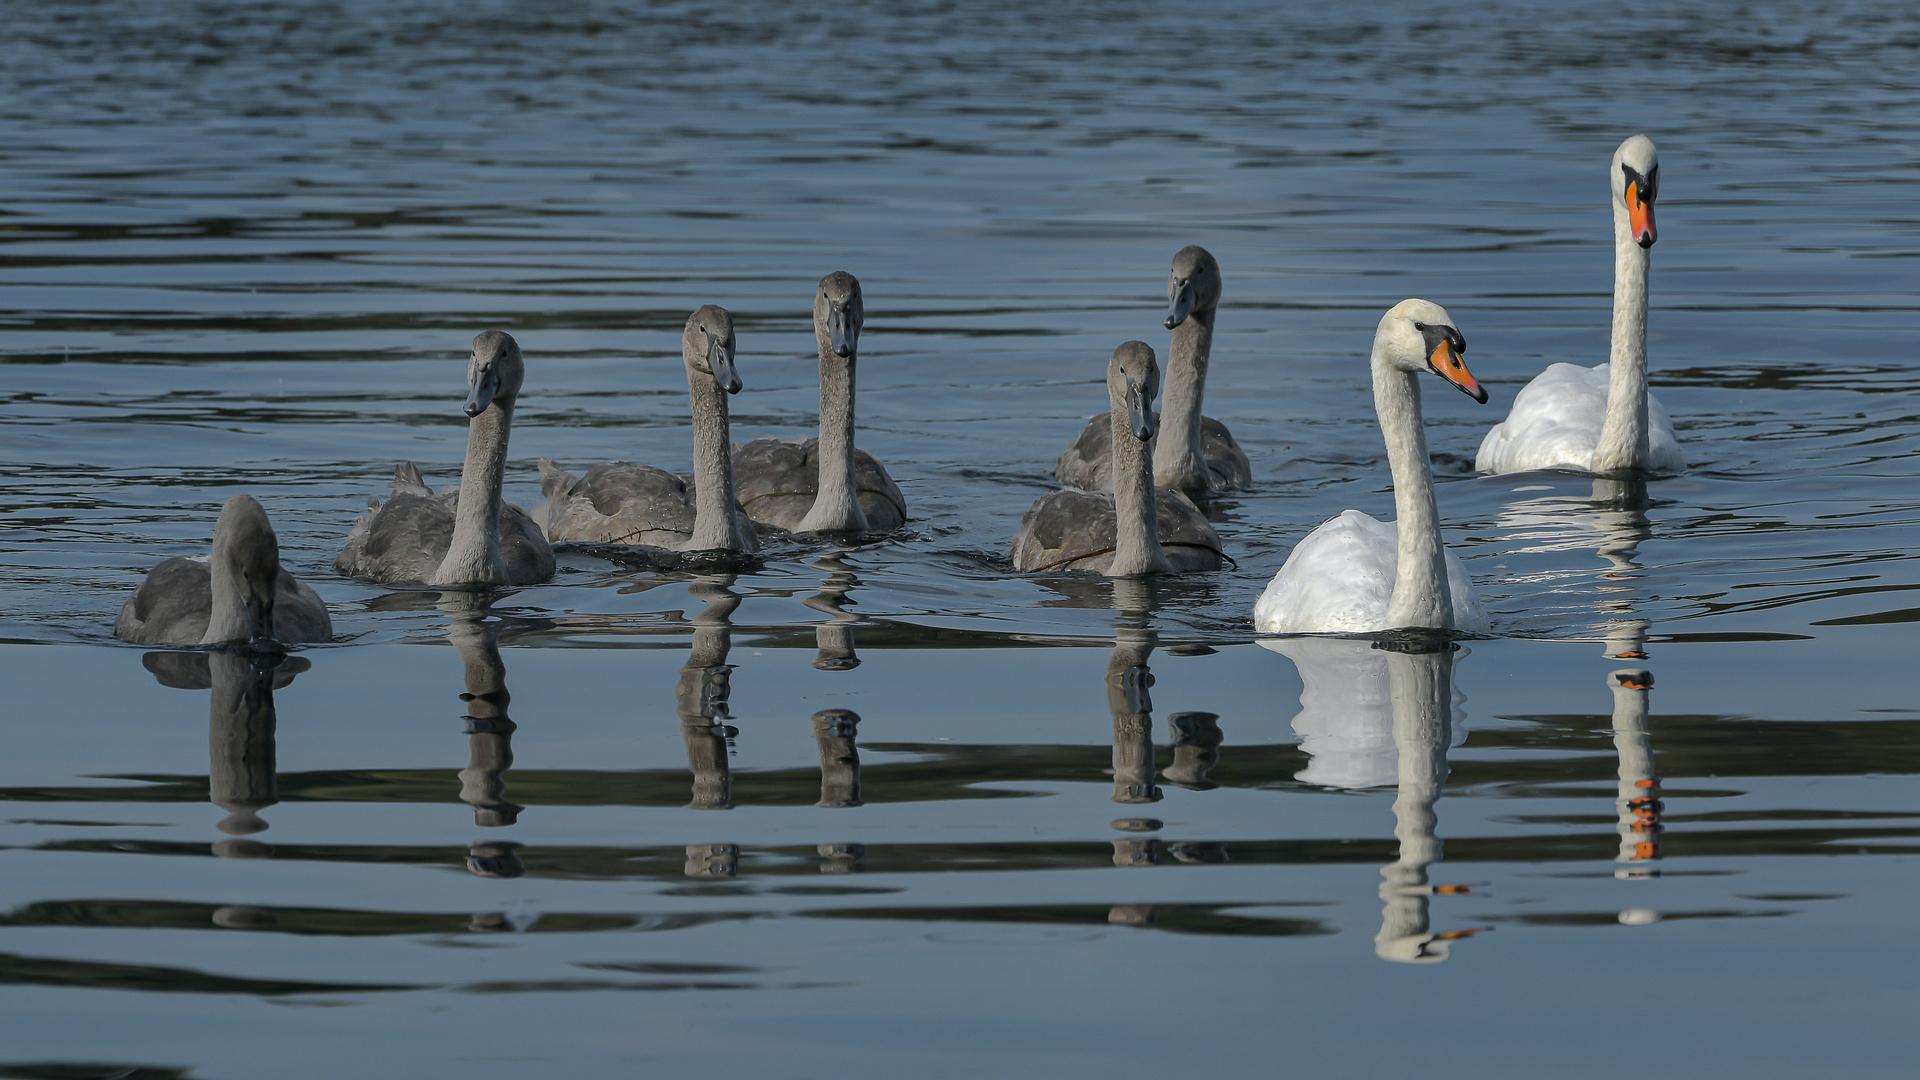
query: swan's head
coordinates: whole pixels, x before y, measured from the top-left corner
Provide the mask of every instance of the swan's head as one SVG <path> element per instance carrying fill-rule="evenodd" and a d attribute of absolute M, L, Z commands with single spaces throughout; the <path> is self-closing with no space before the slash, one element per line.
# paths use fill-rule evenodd
<path fill-rule="evenodd" d="M 250 646 L 258 648 L 277 648 L 273 638 L 275 591 L 279 570 L 277 538 L 263 509 L 252 496 L 236 494 L 224 504 L 216 525 L 212 548 L 211 565 L 214 573 L 232 576 L 246 614 Z"/>
<path fill-rule="evenodd" d="M 1129 341 L 1119 347 L 1111 358 L 1107 377 L 1111 402 L 1126 409 L 1133 434 L 1143 442 L 1153 438 L 1157 424 L 1152 406 L 1160 388 L 1160 374 L 1156 357 L 1151 347 L 1141 341 Z"/>
<path fill-rule="evenodd" d="M 852 357 L 857 351 L 857 341 L 864 319 L 862 295 L 859 282 L 852 274 L 837 270 L 823 278 L 817 291 L 814 309 L 814 321 L 817 337 L 830 348 L 833 354 L 843 358 Z"/>
<path fill-rule="evenodd" d="M 1613 688 L 1639 691 L 1646 691 L 1652 688 L 1654 680 L 1650 672 L 1643 669 L 1619 669 L 1608 674 L 1608 684 Z"/>
<path fill-rule="evenodd" d="M 1610 176 L 1614 202 L 1628 214 L 1630 235 L 1641 248 L 1650 248 L 1657 239 L 1654 218 L 1654 207 L 1659 187 L 1659 168 L 1655 146 L 1646 136 L 1637 134 L 1625 140 L 1614 153 Z"/>
<path fill-rule="evenodd" d="M 1396 369 L 1413 373 L 1432 372 L 1483 405 L 1488 399 L 1487 392 L 1464 365 L 1465 340 L 1444 308 L 1429 301 L 1410 298 L 1394 306 L 1381 319 L 1376 334 L 1374 352 Z"/>
<path fill-rule="evenodd" d="M 716 305 L 705 305 L 689 316 L 683 335 L 683 358 L 689 370 L 710 376 L 719 387 L 728 394 L 736 394 L 744 387 L 735 367 L 736 344 L 732 318 L 727 310 Z"/>
<path fill-rule="evenodd" d="M 1169 330 L 1179 326 L 1195 311 L 1213 310 L 1219 302 L 1222 286 L 1219 266 L 1211 254 L 1198 245 L 1189 245 L 1175 255 L 1168 283 L 1169 308 L 1164 324 Z"/>
<path fill-rule="evenodd" d="M 516 397 L 522 383 L 523 363 L 519 347 L 510 335 L 502 331 L 490 330 L 477 335 L 473 342 L 469 365 L 469 380 L 470 392 L 464 406 L 464 413 L 471 418 L 481 415 L 495 399 L 510 401 Z"/>

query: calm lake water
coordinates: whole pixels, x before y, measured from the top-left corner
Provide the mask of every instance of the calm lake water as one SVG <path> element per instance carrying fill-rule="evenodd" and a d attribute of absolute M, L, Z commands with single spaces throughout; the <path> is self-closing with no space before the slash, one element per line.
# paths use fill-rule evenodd
<path fill-rule="evenodd" d="M 1920 552 L 1920 18 L 1906 2 L 1569 9 L 1550 2 L 1390 5 L 947 4 L 161 3 L 10 5 L 0 47 L 1 678 L 14 687 L 0 767 L 0 1077 L 628 1076 L 1126 1076 L 1234 1069 L 1333 1076 L 1910 1075 L 1916 1045 L 1913 898 L 1920 885 L 1920 709 L 1912 673 Z M 734 436 L 807 434 L 818 407 L 810 296 L 833 268 L 864 282 L 859 439 L 892 467 L 914 517 L 904 532 L 855 549 L 778 540 L 751 574 L 657 573 L 566 550 L 554 582 L 475 602 L 341 580 L 330 560 L 398 459 L 452 484 L 464 450 L 465 351 L 478 329 L 510 329 L 527 353 L 507 496 L 537 502 L 536 457 L 688 467 L 691 444 L 678 338 L 687 311 L 719 302 L 740 326 Z M 1206 245 L 1225 270 L 1208 405 L 1250 452 L 1257 485 L 1213 511 L 1235 569 L 1150 584 L 1012 574 L 1004 551 L 1057 455 L 1104 401 L 1105 358 L 1134 336 L 1163 352 L 1166 269 L 1183 244 Z M 1346 507 L 1392 513 L 1364 358 L 1380 312 L 1414 294 L 1450 308 L 1492 403 L 1424 385 L 1442 518 L 1501 635 L 1443 655 L 1254 637 L 1250 604 L 1305 531 Z M 1635 130 L 1658 141 L 1663 169 L 1648 352 L 1692 468 L 1624 502 L 1571 475 L 1472 476 L 1472 452 L 1527 378 L 1551 362 L 1605 359 L 1611 286 L 1607 158 Z M 230 656 L 153 655 L 111 639 L 120 602 L 161 557 L 205 551 L 219 504 L 244 491 L 267 506 L 289 565 L 330 601 L 340 639 L 270 672 Z"/>

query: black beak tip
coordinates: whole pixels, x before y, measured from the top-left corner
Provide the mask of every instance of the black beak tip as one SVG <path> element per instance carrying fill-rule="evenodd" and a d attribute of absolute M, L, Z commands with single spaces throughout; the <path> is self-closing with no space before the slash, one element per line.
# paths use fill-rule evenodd
<path fill-rule="evenodd" d="M 1489 396 L 1488 391 L 1483 387 L 1479 387 L 1477 391 L 1470 395 L 1477 403 L 1482 404 L 1487 403 Z"/>
<path fill-rule="evenodd" d="M 723 385 L 723 389 L 730 395 L 738 394 L 743 388 L 743 382 L 737 377 L 728 379 Z"/>
<path fill-rule="evenodd" d="M 1176 328 L 1182 320 L 1177 319 L 1169 315 L 1164 321 L 1165 328 L 1170 330 Z"/>
<path fill-rule="evenodd" d="M 843 358 L 848 357 L 852 355 L 852 347 L 844 342 L 835 346 L 833 350 L 836 355 Z"/>
<path fill-rule="evenodd" d="M 484 406 L 479 406 L 472 403 L 468 403 L 463 408 L 464 414 L 470 418 L 475 417 L 484 411 Z"/>
<path fill-rule="evenodd" d="M 1655 237 L 1650 233 L 1643 232 L 1637 239 L 1637 244 L 1643 249 L 1649 249 L 1655 244 Z"/>

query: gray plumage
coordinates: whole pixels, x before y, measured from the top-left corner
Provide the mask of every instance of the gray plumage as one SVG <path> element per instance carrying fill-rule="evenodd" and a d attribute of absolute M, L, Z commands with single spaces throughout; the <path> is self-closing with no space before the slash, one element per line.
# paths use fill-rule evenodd
<path fill-rule="evenodd" d="M 877 458 L 854 447 L 856 379 L 860 333 L 864 323 L 863 295 L 857 278 L 843 270 L 824 276 L 815 293 L 814 316 L 821 388 L 818 438 L 795 442 L 763 437 L 735 449 L 734 466 L 740 502 L 754 522 L 792 532 L 886 532 L 905 524 L 908 512 L 899 489 Z"/>
<path fill-rule="evenodd" d="M 1163 325 L 1174 331 L 1167 369 L 1165 407 L 1152 452 L 1154 483 L 1194 493 L 1245 488 L 1251 482 L 1250 462 L 1223 423 L 1201 414 L 1215 318 L 1222 291 L 1221 274 L 1216 260 L 1203 248 L 1191 244 L 1175 255 L 1168 283 L 1169 309 Z M 1059 482 L 1088 490 L 1110 490 L 1113 445 L 1105 415 L 1092 417 L 1077 441 L 1056 460 L 1055 477 Z"/>
<path fill-rule="evenodd" d="M 1114 493 L 1062 488 L 1040 498 L 1024 516 L 1011 555 L 1017 571 L 1079 570 L 1107 573 L 1112 564 L 1117 536 Z M 1162 488 L 1155 491 L 1156 533 L 1174 573 L 1217 570 L 1222 566 L 1222 546 L 1216 531 L 1184 493 Z"/>
<path fill-rule="evenodd" d="M 226 502 L 216 525 L 212 554 L 206 557 L 166 559 L 153 568 L 123 605 L 113 629 L 116 638 L 145 645 L 265 644 L 268 637 L 283 643 L 325 642 L 332 639 L 331 620 L 319 595 L 279 565 L 277 539 L 262 508 L 252 497 L 238 494 Z"/>
<path fill-rule="evenodd" d="M 391 496 L 386 502 L 371 501 L 369 512 L 359 517 L 334 566 L 339 573 L 384 583 L 444 586 L 503 586 L 536 584 L 550 579 L 556 567 L 548 542 L 525 510 L 504 500 L 502 488 L 511 423 L 525 367 L 517 342 L 503 331 L 486 331 L 475 337 L 469 363 L 469 395 L 463 409 L 470 420 L 466 455 L 459 487 L 434 495 L 410 461 L 396 467 Z"/>
<path fill-rule="evenodd" d="M 797 532 L 816 500 L 819 480 L 819 439 L 813 438 L 797 441 L 766 436 L 734 447 L 737 492 L 744 510 L 755 523 Z M 853 454 L 855 493 L 870 532 L 888 532 L 901 526 L 908 520 L 903 495 L 882 464 L 869 453 L 856 448 Z"/>
<path fill-rule="evenodd" d="M 452 544 L 461 489 L 454 486 L 436 494 L 426 485 L 412 461 L 397 464 L 390 498 L 384 502 L 370 500 L 370 510 L 359 518 L 334 566 L 339 573 L 389 583 L 442 583 L 435 580 Z M 533 584 L 549 580 L 556 569 L 552 549 L 531 516 L 517 504 L 503 501 L 497 517 L 497 539 L 507 578 L 499 584 Z"/>
<path fill-rule="evenodd" d="M 1141 341 L 1125 342 L 1113 355 L 1108 370 L 1110 440 L 1116 445 L 1113 492 L 1095 492 L 1066 488 L 1041 497 L 1025 515 L 1009 554 L 1017 571 L 1086 570 L 1114 576 L 1218 570 L 1224 558 L 1218 536 L 1185 494 L 1154 486 L 1148 445 L 1157 430 L 1151 406 L 1159 387 L 1159 370 L 1152 349 Z"/>
<path fill-rule="evenodd" d="M 657 468 L 620 461 L 596 465 L 578 478 L 550 460 L 541 459 L 542 489 L 548 500 L 539 515 L 547 537 L 554 542 L 612 543 L 684 551 L 754 552 L 758 546 L 752 523 L 735 502 L 726 397 L 743 387 L 735 366 L 736 341 L 730 312 L 709 304 L 691 314 L 683 332 L 683 361 L 687 371 L 695 446 L 693 475 L 677 475 Z"/>

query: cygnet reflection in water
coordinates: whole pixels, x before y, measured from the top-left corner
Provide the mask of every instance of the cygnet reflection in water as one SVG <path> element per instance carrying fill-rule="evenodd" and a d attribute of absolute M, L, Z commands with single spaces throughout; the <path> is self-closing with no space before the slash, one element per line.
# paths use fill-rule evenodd
<path fill-rule="evenodd" d="M 692 799 L 686 806 L 693 809 L 727 809 L 731 807 L 728 740 L 738 733 L 729 716 L 730 675 L 731 615 L 743 598 L 732 590 L 734 575 L 703 575 L 689 583 L 688 592 L 694 598 L 706 601 L 706 608 L 692 618 L 692 643 L 690 653 L 680 670 L 676 686 L 676 710 L 693 778 Z M 689 867 L 694 866 L 689 848 Z"/>
<path fill-rule="evenodd" d="M 1409 636 L 1378 642 L 1358 639 L 1302 638 L 1262 641 L 1263 646 L 1293 658 L 1303 680 L 1302 707 L 1293 724 L 1311 761 L 1296 778 L 1329 787 L 1356 788 L 1398 784 L 1394 810 L 1400 857 L 1382 870 L 1383 924 L 1375 939 L 1376 956 L 1392 961 L 1418 963 L 1445 961 L 1452 941 L 1479 932 L 1470 929 L 1436 934 L 1430 929 L 1428 907 L 1430 896 L 1466 894 L 1464 886 L 1431 886 L 1426 869 L 1442 856 L 1434 808 L 1447 778 L 1447 751 L 1465 736 L 1455 718 L 1463 716 L 1453 678 L 1457 662 L 1467 651 L 1437 636 Z"/>
<path fill-rule="evenodd" d="M 826 571 L 828 575 L 817 594 L 804 600 L 805 606 L 828 615 L 830 619 L 815 626 L 817 654 L 812 666 L 822 671 L 845 671 L 858 667 L 860 663 L 855 647 L 853 628 L 860 617 L 843 609 L 858 602 L 848 598 L 848 593 L 861 583 L 854 569 L 839 552 L 815 560 L 811 565 L 816 570 Z"/>
<path fill-rule="evenodd" d="M 276 726 L 274 691 L 290 685 L 297 674 L 311 668 L 308 660 L 279 654 L 218 650 L 202 653 L 147 653 L 142 662 L 163 686 L 181 689 L 209 689 L 209 801 L 229 813 L 216 827 L 230 836 L 211 846 L 215 855 L 228 858 L 253 858 L 271 855 L 272 847 L 251 838 L 269 828 L 258 812 L 277 803 Z"/>
<path fill-rule="evenodd" d="M 442 594 L 438 606 L 451 617 L 446 636 L 463 663 L 464 692 L 459 696 L 464 704 L 463 727 L 469 738 L 469 763 L 460 773 L 460 800 L 472 807 L 475 825 L 486 829 L 515 825 L 523 807 L 506 799 L 506 774 L 513 764 L 511 741 L 516 725 L 509 715 L 510 699 L 499 645 L 504 638 L 541 627 L 541 620 L 514 620 L 492 617 L 488 600 L 481 594 L 453 592 Z M 496 849 L 498 842 L 482 842 L 469 854 L 468 867 L 481 876 L 517 876 L 506 871 L 519 864 L 509 848 Z"/>

